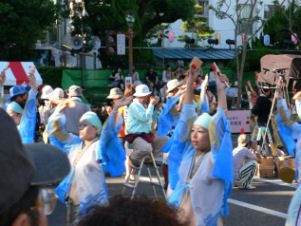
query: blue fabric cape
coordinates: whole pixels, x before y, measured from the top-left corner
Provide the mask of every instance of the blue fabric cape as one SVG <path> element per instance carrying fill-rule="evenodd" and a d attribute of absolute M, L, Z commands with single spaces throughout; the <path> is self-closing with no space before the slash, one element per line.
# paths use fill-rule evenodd
<path fill-rule="evenodd" d="M 36 118 L 37 107 L 36 106 L 36 96 L 33 90 L 31 89 L 29 92 L 28 98 L 24 111 L 23 115 L 20 122 L 19 128 L 19 132 L 23 143 L 26 144 L 30 143 L 34 143 L 35 132 Z"/>

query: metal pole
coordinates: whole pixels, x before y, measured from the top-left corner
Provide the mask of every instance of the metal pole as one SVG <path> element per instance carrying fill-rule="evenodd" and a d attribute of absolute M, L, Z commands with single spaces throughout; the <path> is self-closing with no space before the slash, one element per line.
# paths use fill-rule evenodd
<path fill-rule="evenodd" d="M 129 26 L 129 75 L 132 76 L 133 74 L 133 31 L 132 27 Z"/>
<path fill-rule="evenodd" d="M 84 53 L 80 53 L 81 59 L 81 70 L 82 68 L 81 73 L 82 87 L 84 90 L 85 86 L 85 80 L 84 82 L 85 76 L 85 57 Z"/>

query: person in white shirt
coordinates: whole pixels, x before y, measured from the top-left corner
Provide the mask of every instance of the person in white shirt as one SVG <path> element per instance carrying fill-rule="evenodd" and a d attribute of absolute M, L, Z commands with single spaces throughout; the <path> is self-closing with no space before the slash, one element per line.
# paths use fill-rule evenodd
<path fill-rule="evenodd" d="M 260 154 L 258 152 L 255 156 L 249 148 L 251 145 L 249 138 L 246 134 L 241 134 L 238 138 L 238 146 L 233 150 L 234 168 L 234 186 L 236 186 L 240 188 L 241 189 L 255 189 L 256 187 L 251 185 L 252 180 L 257 166 L 257 162 L 261 162 Z"/>

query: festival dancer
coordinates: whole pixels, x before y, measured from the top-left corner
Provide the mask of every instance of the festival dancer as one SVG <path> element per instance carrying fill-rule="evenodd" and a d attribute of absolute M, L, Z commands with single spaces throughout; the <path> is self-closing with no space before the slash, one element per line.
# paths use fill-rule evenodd
<path fill-rule="evenodd" d="M 197 117 L 195 108 L 193 104 L 193 83 L 199 74 L 199 70 L 191 68 L 190 70 L 184 102 L 181 113 L 180 120 L 175 130 L 175 139 L 171 149 L 168 161 L 169 165 L 170 187 L 173 191 L 169 199 L 169 203 L 178 207 L 178 219 L 190 220 L 190 225 L 217 225 L 219 216 L 228 214 L 227 198 L 229 197 L 232 188 L 233 178 L 233 168 L 232 145 L 230 133 L 230 126 L 225 114 L 227 109 L 225 90 L 226 86 L 224 82 L 229 80 L 224 74 L 217 78 L 218 108 L 217 112 L 214 116 L 204 113 Z"/>
<path fill-rule="evenodd" d="M 115 120 L 117 116 L 118 108 L 129 103 L 133 97 L 124 98 L 116 102 L 107 124 L 102 133 L 102 124 L 95 112 L 87 112 L 81 117 L 80 122 L 79 137 L 71 133 L 67 133 L 64 128 L 66 119 L 63 113 L 68 106 L 68 101 L 58 106 L 53 114 L 49 119 L 48 126 L 48 133 L 50 142 L 64 150 L 68 155 L 72 168 L 70 173 L 57 188 L 56 192 L 63 203 L 67 203 L 74 208 L 73 215 L 82 214 L 86 213 L 87 208 L 92 205 L 105 205 L 108 201 L 108 197 L 105 179 L 105 173 L 109 173 L 112 177 L 121 175 L 124 171 L 125 152 L 118 141 Z"/>
<path fill-rule="evenodd" d="M 282 90 L 278 88 L 278 97 L 277 106 L 278 112 L 277 119 L 279 127 L 279 133 L 290 155 L 295 158 L 296 164 L 296 170 L 295 174 L 292 170 L 288 171 L 283 174 L 280 170 L 279 175 L 280 179 L 286 180 L 290 177 L 292 179 L 295 175 L 295 179 L 298 183 L 298 187 L 290 203 L 287 216 L 286 222 L 285 226 L 293 226 L 301 224 L 301 188 L 300 184 L 301 180 L 300 170 L 301 142 L 301 125 L 298 123 L 290 120 L 290 114 L 287 105 L 286 101 L 283 97 Z M 301 117 L 301 90 L 292 98 L 295 100 L 296 110 L 300 119 Z M 289 173 L 293 175 L 290 176 Z"/>

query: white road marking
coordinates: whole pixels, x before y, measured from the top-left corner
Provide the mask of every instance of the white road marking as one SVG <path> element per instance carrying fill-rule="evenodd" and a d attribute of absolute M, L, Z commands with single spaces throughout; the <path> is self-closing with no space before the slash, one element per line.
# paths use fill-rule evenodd
<path fill-rule="evenodd" d="M 295 188 L 297 188 L 297 185 L 295 184 L 289 184 L 284 182 L 280 179 L 274 179 L 258 178 L 254 178 L 254 181 L 265 182 L 279 185 L 284 186 Z"/>
<path fill-rule="evenodd" d="M 230 198 L 228 198 L 228 203 L 235 205 L 236 205 L 247 208 L 260 212 L 271 215 L 281 218 L 286 219 L 288 214 L 284 213 L 270 209 L 263 207 L 252 204 L 245 202 L 237 200 Z"/>

